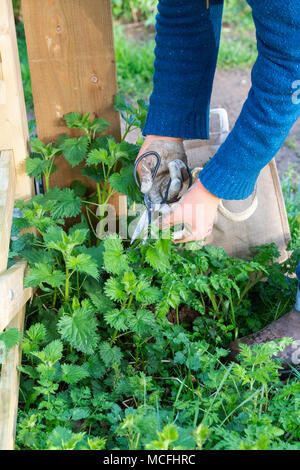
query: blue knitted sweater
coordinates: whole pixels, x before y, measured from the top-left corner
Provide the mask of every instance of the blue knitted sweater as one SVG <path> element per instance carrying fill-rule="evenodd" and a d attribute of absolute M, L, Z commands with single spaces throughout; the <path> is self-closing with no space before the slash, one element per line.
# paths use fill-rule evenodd
<path fill-rule="evenodd" d="M 257 38 L 258 58 L 252 70 L 252 85 L 247 99 L 233 129 L 226 140 L 201 173 L 200 180 L 210 192 L 224 199 L 243 199 L 248 197 L 252 192 L 261 169 L 273 158 L 283 143 L 293 124 L 300 115 L 300 0 L 247 0 L 251 7 L 256 28 Z M 223 5 L 223 0 L 209 0 L 209 9 L 207 0 L 160 0 L 158 6 L 155 60 L 154 88 L 150 101 L 150 106 L 143 135 L 157 135 L 179 137 L 186 139 L 205 139 L 209 137 L 209 111 L 212 86 L 217 60 L 220 36 Z"/>

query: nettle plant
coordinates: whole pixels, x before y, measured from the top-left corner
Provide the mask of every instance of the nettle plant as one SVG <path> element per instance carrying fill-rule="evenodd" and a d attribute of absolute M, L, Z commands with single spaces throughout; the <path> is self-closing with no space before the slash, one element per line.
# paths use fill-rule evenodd
<path fill-rule="evenodd" d="M 107 125 L 106 121 L 72 113 L 65 118 L 68 125 L 82 130 L 83 135 L 75 138 L 63 137 L 54 146 L 34 140 L 35 153 L 27 162 L 28 173 L 39 178 L 50 176 L 55 169 L 55 160 L 60 153 L 73 165 L 82 164 L 82 173 L 96 181 L 96 194 L 87 195 L 81 184 L 62 189 L 46 186 L 45 192 L 26 202 L 18 201 L 19 214 L 14 220 L 9 264 L 22 257 L 29 262 L 24 284 L 36 289 L 32 303 L 28 306 L 24 338 L 16 329 L 0 334 L 5 350 L 22 340 L 23 353 L 17 447 L 23 449 L 207 449 L 219 448 L 252 449 L 299 448 L 299 381 L 292 379 L 287 383 L 279 382 L 280 362 L 269 358 L 287 345 L 287 340 L 242 350 L 239 364 L 225 364 L 226 345 L 239 334 L 246 334 L 263 326 L 277 315 L 288 310 L 297 282 L 284 274 L 295 269 L 296 257 L 281 265 L 275 262 L 279 252 L 274 244 L 256 248 L 250 260 L 231 258 L 220 248 L 205 246 L 195 251 L 179 248 L 169 239 L 148 240 L 144 245 L 137 242 L 132 245 L 115 234 L 100 240 L 96 237 L 91 207 L 105 203 L 116 190 L 136 199 L 132 183 L 132 165 L 139 148 L 123 141 L 117 144 L 111 137 L 96 137 Z M 141 103 L 136 111 L 120 97 L 117 105 L 126 120 L 126 130 L 142 124 L 145 114 Z"/>

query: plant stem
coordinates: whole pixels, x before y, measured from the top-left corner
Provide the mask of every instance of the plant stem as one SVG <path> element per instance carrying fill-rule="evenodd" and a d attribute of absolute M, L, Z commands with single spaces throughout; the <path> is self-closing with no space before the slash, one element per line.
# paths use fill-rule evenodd
<path fill-rule="evenodd" d="M 66 276 L 65 293 L 65 299 L 68 303 L 69 295 L 69 270 L 70 269 L 66 268 Z"/>

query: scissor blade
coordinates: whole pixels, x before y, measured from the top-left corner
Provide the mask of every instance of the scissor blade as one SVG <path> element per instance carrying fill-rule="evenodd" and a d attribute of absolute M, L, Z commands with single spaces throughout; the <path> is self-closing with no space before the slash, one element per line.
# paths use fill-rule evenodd
<path fill-rule="evenodd" d="M 136 227 L 132 236 L 131 243 L 131 244 L 140 237 L 141 233 L 144 237 L 144 240 L 146 240 L 148 236 L 148 212 L 149 211 L 145 210 L 140 218 L 138 223 Z"/>

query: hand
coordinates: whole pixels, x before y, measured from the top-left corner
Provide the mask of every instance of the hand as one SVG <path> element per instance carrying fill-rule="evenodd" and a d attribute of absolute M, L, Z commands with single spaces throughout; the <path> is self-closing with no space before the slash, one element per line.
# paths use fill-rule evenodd
<path fill-rule="evenodd" d="M 137 169 L 141 182 L 141 190 L 144 194 L 148 194 L 149 198 L 152 203 L 161 203 L 164 198 L 169 181 L 171 179 L 171 183 L 168 194 L 168 200 L 176 199 L 182 196 L 187 189 L 189 180 L 187 170 L 186 172 L 187 158 L 184 149 L 182 139 L 156 136 L 147 136 L 139 154 L 138 157 L 144 153 L 151 151 L 157 152 L 161 158 L 161 164 L 153 182 L 152 175 L 157 162 L 155 156 L 150 155 L 140 162 Z"/>
<path fill-rule="evenodd" d="M 173 210 L 169 214 L 162 217 L 159 223 L 160 228 L 168 228 L 172 226 L 184 224 L 184 237 L 179 240 L 173 240 L 177 243 L 185 243 L 191 241 L 200 241 L 207 237 L 212 231 L 213 225 L 215 221 L 217 211 L 220 199 L 208 191 L 202 184 L 198 178 L 196 183 L 190 188 L 176 205 L 173 206 Z"/>

